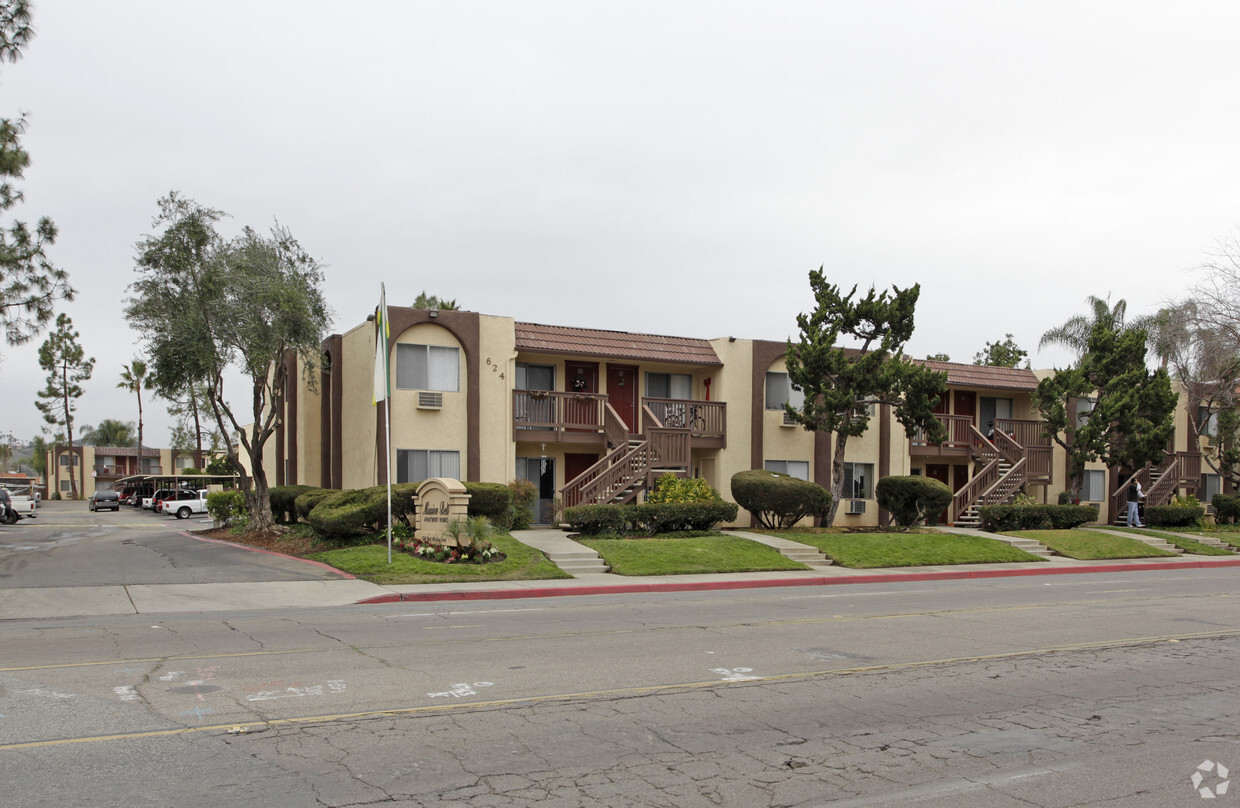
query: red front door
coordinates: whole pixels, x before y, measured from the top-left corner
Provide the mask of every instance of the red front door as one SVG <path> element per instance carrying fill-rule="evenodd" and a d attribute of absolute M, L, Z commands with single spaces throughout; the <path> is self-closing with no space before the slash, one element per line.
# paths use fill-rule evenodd
<path fill-rule="evenodd" d="M 925 473 L 927 477 L 940 481 L 946 485 L 951 486 L 950 478 L 950 467 L 946 464 L 927 464 L 925 468 Z M 948 510 L 944 510 L 938 517 L 939 522 L 946 524 L 949 518 Z"/>
<path fill-rule="evenodd" d="M 609 403 L 622 419 L 631 433 L 638 433 L 637 404 L 638 399 L 637 380 L 638 369 L 634 366 L 607 364 L 607 394 Z"/>

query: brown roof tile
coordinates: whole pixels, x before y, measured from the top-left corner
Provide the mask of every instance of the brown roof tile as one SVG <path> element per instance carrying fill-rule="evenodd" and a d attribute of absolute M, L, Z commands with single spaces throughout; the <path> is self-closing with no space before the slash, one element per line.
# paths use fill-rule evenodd
<path fill-rule="evenodd" d="M 701 339 L 567 327 L 515 322 L 516 345 L 518 350 L 698 365 L 723 365 L 710 343 Z"/>
<path fill-rule="evenodd" d="M 915 360 L 935 370 L 948 373 L 948 385 L 952 387 L 972 387 L 1017 390 L 1035 390 L 1039 381 L 1031 370 L 1016 368 L 971 365 L 931 360 Z"/>

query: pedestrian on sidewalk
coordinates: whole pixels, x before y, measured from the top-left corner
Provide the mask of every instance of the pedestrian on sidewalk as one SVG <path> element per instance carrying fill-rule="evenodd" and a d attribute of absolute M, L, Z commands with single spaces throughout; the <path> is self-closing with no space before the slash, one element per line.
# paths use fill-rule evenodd
<path fill-rule="evenodd" d="M 1144 494 L 1140 482 L 1137 481 L 1127 489 L 1127 512 L 1126 525 L 1129 527 L 1143 527 L 1139 518 L 1139 501 L 1144 498 Z"/>

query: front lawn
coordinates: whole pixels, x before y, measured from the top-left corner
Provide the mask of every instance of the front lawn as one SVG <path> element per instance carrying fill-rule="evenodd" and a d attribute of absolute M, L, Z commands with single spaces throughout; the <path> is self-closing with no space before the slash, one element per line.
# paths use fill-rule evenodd
<path fill-rule="evenodd" d="M 343 548 L 310 554 L 308 557 L 377 584 L 414 584 L 482 581 L 559 579 L 572 577 L 546 558 L 541 552 L 519 542 L 506 534 L 496 534 L 491 539 L 492 544 L 507 556 L 503 561 L 487 564 L 447 563 L 424 560 L 393 549 L 392 564 L 388 566 L 386 543 Z"/>
<path fill-rule="evenodd" d="M 837 529 L 802 529 L 794 531 L 768 532 L 786 539 L 815 547 L 842 566 L 854 568 L 905 567 L 981 563 L 1045 561 L 1043 557 L 1030 554 L 995 539 L 957 534 L 928 532 L 907 533 L 901 532 L 841 532 Z"/>
<path fill-rule="evenodd" d="M 1098 526 L 1100 529 L 1133 532 L 1162 539 L 1178 547 L 1188 553 L 1202 555 L 1234 555 L 1233 551 L 1201 543 L 1178 533 L 1165 532 L 1157 529 L 1139 528 L 1122 528 L 1111 526 Z M 1194 528 L 1189 528 L 1184 532 L 1190 532 L 1199 535 L 1211 535 L 1205 531 Z M 1218 536 L 1222 541 L 1229 541 L 1225 537 Z"/>
<path fill-rule="evenodd" d="M 1094 530 L 1065 529 L 1061 530 L 1034 530 L 1007 532 L 1002 535 L 1032 539 L 1041 543 L 1060 555 L 1080 560 L 1162 557 L 1177 557 L 1177 554 L 1155 548 L 1138 540 Z"/>
<path fill-rule="evenodd" d="M 590 539 L 578 538 L 577 542 L 598 552 L 616 574 L 630 576 L 720 573 L 778 570 L 807 570 L 806 566 L 783 556 L 775 549 L 747 539 L 719 534 L 711 536 L 687 538 Z"/>

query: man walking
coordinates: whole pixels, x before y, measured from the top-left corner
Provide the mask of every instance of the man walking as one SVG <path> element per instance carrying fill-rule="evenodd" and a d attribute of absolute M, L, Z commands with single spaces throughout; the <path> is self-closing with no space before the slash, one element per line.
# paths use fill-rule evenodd
<path fill-rule="evenodd" d="M 1139 481 L 1137 481 L 1127 489 L 1127 510 L 1126 525 L 1129 527 L 1143 527 L 1139 520 L 1139 500 L 1144 498 L 1143 490 Z"/>

